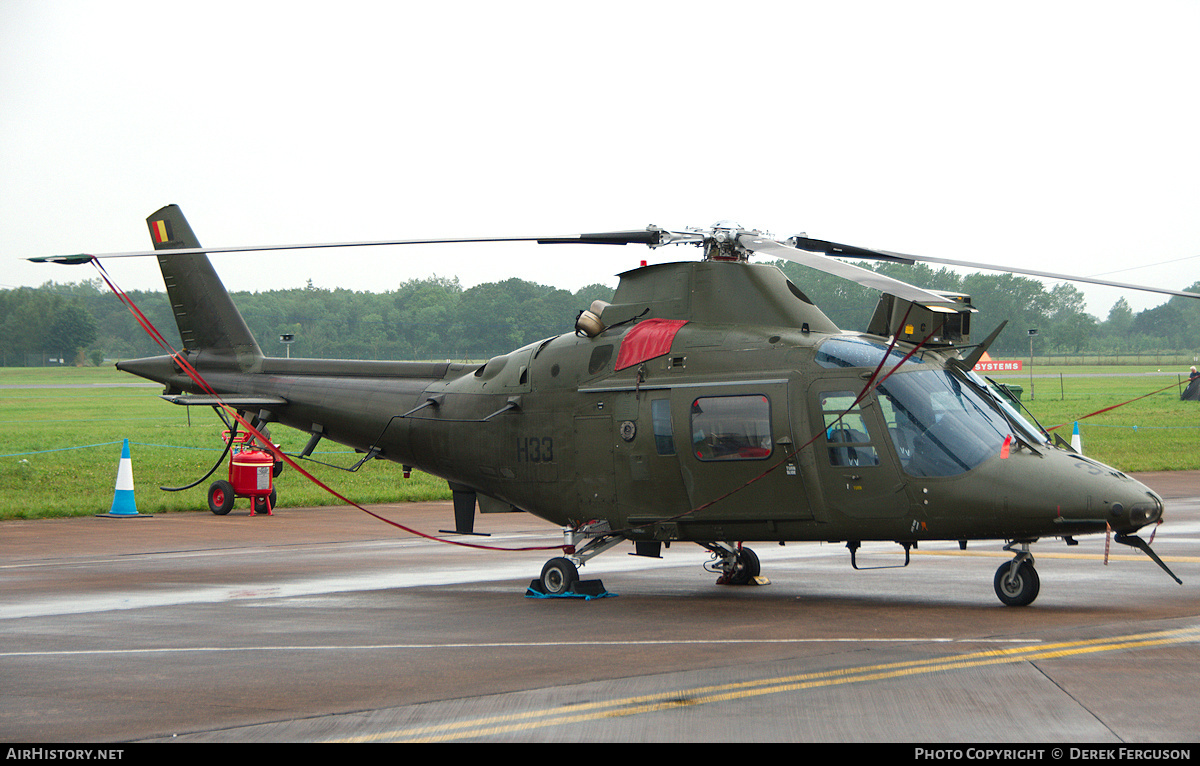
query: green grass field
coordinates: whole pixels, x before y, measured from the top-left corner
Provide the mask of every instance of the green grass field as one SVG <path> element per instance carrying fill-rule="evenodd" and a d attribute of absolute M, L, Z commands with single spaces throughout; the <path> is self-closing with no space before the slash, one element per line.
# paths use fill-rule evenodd
<path fill-rule="evenodd" d="M 159 487 L 191 484 L 209 470 L 221 454 L 223 424 L 209 408 L 184 408 L 158 399 L 159 385 L 139 385 L 136 378 L 109 368 L 0 368 L 0 451 L 0 519 L 101 514 L 110 510 L 123 438 L 130 441 L 138 511 L 144 513 L 207 509 L 207 487 L 214 479 L 227 477 L 227 462 L 202 486 L 179 492 L 164 492 Z M 399 502 L 451 498 L 445 481 L 417 472 L 405 480 L 400 465 L 376 459 L 354 474 L 304 461 L 301 466 L 346 497 L 361 503 Z M 275 483 L 280 507 L 337 504 L 338 500 L 286 467 Z M 349 468 L 361 457 L 348 449 L 322 441 L 313 458 Z M 307 439 L 304 433 L 278 426 L 270 435 L 288 453 L 299 453 Z M 234 509 L 247 509 L 250 501 L 240 498 Z M 65 388 L 15 388 L 11 386 L 57 386 Z"/>
<path fill-rule="evenodd" d="M 1073 423 L 1078 419 L 1084 454 L 1125 471 L 1200 470 L 1200 402 L 1180 401 L 1179 395 L 1187 379 L 1187 367 L 1178 372 L 1154 366 L 1128 367 L 1073 367 L 1039 368 L 1033 383 L 1033 399 L 1030 398 L 1030 380 L 1027 372 L 990 376 L 998 382 L 1019 385 L 1024 388 L 1023 402 L 1045 428 L 1061 425 L 1055 432 L 1070 441 Z M 1165 388 L 1165 390 L 1090 418 L 1080 419 L 1089 414 Z M 1095 377 L 1072 377 L 1083 374 Z"/>
<path fill-rule="evenodd" d="M 181 486 L 196 480 L 212 466 L 221 452 L 223 425 L 208 408 L 182 408 L 160 400 L 157 385 L 139 385 L 136 378 L 105 368 L 0 368 L 0 519 L 96 514 L 110 510 L 122 439 L 130 439 L 138 510 L 147 513 L 206 509 L 207 484 L 181 492 L 163 492 L 158 486 Z M 1079 423 L 1085 454 L 1126 471 L 1200 469 L 1200 402 L 1180 402 L 1174 375 L 1157 375 L 1158 367 L 1105 367 L 1039 367 L 1034 381 L 1031 401 L 1028 372 L 991 376 L 996 380 L 1024 386 L 1026 403 L 1044 427 L 1064 424 L 1056 431 L 1069 441 L 1073 422 L 1084 415 L 1169 386 L 1167 390 Z M 361 503 L 450 499 L 446 482 L 417 472 L 406 480 L 397 464 L 373 460 L 355 474 L 306 462 L 305 468 L 345 496 Z M 287 468 L 276 481 L 280 507 L 331 504 L 340 502 Z M 350 450 L 322 443 L 314 457 L 347 468 L 359 458 Z M 287 453 L 300 452 L 307 435 L 279 426 L 271 434 Z M 248 507 L 248 500 L 240 499 L 237 508 Z M 1068 377 L 1091 372 L 1097 377 Z M 227 473 L 223 465 L 213 479 Z"/>

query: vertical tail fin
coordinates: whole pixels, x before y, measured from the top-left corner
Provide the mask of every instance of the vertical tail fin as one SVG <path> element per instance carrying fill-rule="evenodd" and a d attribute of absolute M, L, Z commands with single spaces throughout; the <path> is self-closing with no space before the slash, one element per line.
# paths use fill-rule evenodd
<path fill-rule="evenodd" d="M 236 359 L 241 367 L 252 367 L 264 355 L 205 254 L 185 255 L 159 255 L 158 259 L 171 305 L 185 350 L 207 353 Z M 154 250 L 164 250 L 201 247 L 189 224 L 177 205 L 169 205 L 155 212 L 147 219 Z"/>

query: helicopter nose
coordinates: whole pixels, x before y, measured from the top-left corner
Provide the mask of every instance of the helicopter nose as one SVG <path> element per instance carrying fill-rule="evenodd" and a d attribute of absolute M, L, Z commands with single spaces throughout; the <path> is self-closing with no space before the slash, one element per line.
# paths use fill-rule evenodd
<path fill-rule="evenodd" d="M 1069 519 L 1076 523 L 1104 524 L 1116 532 L 1131 533 L 1147 525 L 1161 522 L 1164 515 L 1164 505 L 1162 499 L 1148 487 L 1125 473 L 1078 455 L 1064 455 L 1064 465 L 1072 467 L 1079 482 L 1064 481 L 1043 483 L 1047 492 L 1061 491 L 1062 504 L 1058 513 L 1065 519 Z"/>
<path fill-rule="evenodd" d="M 1163 519 L 1164 506 L 1160 497 L 1144 485 L 1131 478 L 1126 477 L 1124 481 L 1117 485 L 1109 485 L 1106 492 L 1100 494 L 1102 519 L 1113 531 L 1130 533 L 1148 525 L 1158 523 Z"/>
<path fill-rule="evenodd" d="M 1156 523 L 1162 519 L 1163 513 L 1163 505 L 1161 499 L 1151 491 L 1147 491 L 1144 497 L 1130 504 L 1127 510 L 1121 502 L 1113 503 L 1110 511 L 1115 518 L 1126 520 L 1133 530 L 1149 524 Z"/>

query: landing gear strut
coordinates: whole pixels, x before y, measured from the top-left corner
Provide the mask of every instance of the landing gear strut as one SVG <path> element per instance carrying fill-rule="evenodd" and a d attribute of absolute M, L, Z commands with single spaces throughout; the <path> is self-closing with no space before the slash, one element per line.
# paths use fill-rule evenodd
<path fill-rule="evenodd" d="M 996 594 L 1005 605 L 1012 606 L 1027 606 L 1035 600 L 1040 590 L 1040 579 L 1034 567 L 1034 560 L 1028 549 L 1028 542 L 1020 543 L 1021 549 L 1011 561 L 1001 565 L 995 574 L 994 583 Z M 1018 543 L 1013 543 L 1004 547 L 1010 551 Z"/>
<path fill-rule="evenodd" d="M 531 589 L 552 596 L 571 594 L 597 595 L 604 592 L 602 583 L 598 580 L 580 581 L 579 568 L 592 558 L 625 540 L 624 536 L 612 533 L 607 522 L 598 522 L 578 528 L 564 528 L 564 539 L 569 555 L 551 559 L 544 565 L 540 577 L 531 584 Z"/>

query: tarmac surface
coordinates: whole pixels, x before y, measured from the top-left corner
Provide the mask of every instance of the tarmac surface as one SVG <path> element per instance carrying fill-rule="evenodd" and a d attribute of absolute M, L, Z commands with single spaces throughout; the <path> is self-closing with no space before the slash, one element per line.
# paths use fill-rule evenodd
<path fill-rule="evenodd" d="M 1043 589 L 1030 608 L 1005 608 L 993 594 L 992 575 L 1007 556 L 996 543 L 922 545 L 908 568 L 854 571 L 841 544 L 756 545 L 768 584 L 755 587 L 717 586 L 699 546 L 677 543 L 658 560 L 629 556 L 621 546 L 589 562 L 582 577 L 601 579 L 613 597 L 592 600 L 527 598 L 524 590 L 555 550 L 489 552 L 416 538 L 351 508 L 291 509 L 251 518 L 244 499 L 226 518 L 202 512 L 127 519 L 88 518 L 0 522 L 0 739 L 7 742 L 250 741 L 733 742 L 777 741 L 948 743 L 1190 743 L 1200 729 L 1195 693 L 1200 681 L 1200 471 L 1138 475 L 1167 500 L 1166 520 L 1152 545 L 1185 584 L 1179 586 L 1140 552 L 1114 543 L 1106 565 L 1104 536 L 1083 537 L 1074 548 L 1046 539 L 1033 546 Z M 559 531 L 524 513 L 480 516 L 476 528 L 492 536 L 453 539 L 504 548 L 559 545 Z M 452 524 L 448 502 L 372 507 L 382 515 L 430 533 Z M 895 545 L 863 545 L 860 566 L 902 564 L 903 552 Z"/>

